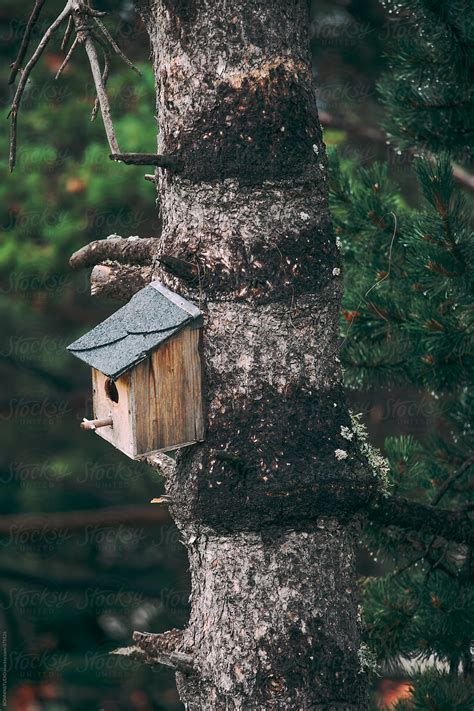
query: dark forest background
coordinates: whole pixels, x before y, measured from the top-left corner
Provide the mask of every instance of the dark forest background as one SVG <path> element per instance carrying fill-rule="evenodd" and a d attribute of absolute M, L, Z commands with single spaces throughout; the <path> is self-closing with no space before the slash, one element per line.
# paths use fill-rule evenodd
<path fill-rule="evenodd" d="M 155 237 L 160 228 L 153 184 L 143 180 L 144 169 L 110 162 L 101 120 L 89 122 L 94 94 L 87 63 L 81 49 L 58 81 L 54 78 L 63 58 L 57 41 L 52 42 L 30 81 L 19 120 L 18 164 L 13 176 L 8 173 L 8 120 L 0 133 L 1 214 L 0 251 L 0 456 L 1 512 L 5 517 L 0 525 L 0 618 L 7 661 L 8 709 L 19 711 L 108 710 L 171 711 L 180 707 L 171 671 L 151 669 L 108 653 L 129 643 L 134 630 L 159 632 L 186 624 L 189 586 L 185 551 L 165 509 L 155 507 L 156 520 L 140 513 L 163 488 L 158 476 L 148 467 L 128 460 L 100 439 L 79 431 L 81 418 L 90 415 L 90 371 L 65 351 L 66 345 L 111 313 L 118 305 L 90 298 L 87 275 L 70 272 L 67 259 L 82 245 L 110 234 Z M 395 153 L 371 128 L 377 128 L 384 114 L 375 85 L 385 66 L 384 54 L 392 36 L 387 14 L 376 0 L 336 0 L 315 3 L 312 27 L 314 66 L 327 144 L 338 146 L 343 160 L 365 166 L 382 159 L 399 184 L 408 203 L 417 203 L 413 175 L 406 157 Z M 117 60 L 109 84 L 114 121 L 124 152 L 155 150 L 154 88 L 146 34 L 130 2 L 95 2 L 96 9 L 113 11 L 107 22 L 121 46 L 144 73 L 140 80 Z M 399 390 L 351 393 L 354 409 L 362 413 L 374 443 L 380 445 L 387 434 L 424 434 L 433 412 L 412 390 Z M 2 0 L 0 11 L 1 99 L 5 117 L 13 91 L 6 81 L 32 4 L 30 0 Z M 86 510 L 99 512 L 95 522 L 69 526 L 67 517 Z M 361 575 L 376 575 L 380 569 L 362 548 L 359 563 Z M 109 526 L 100 521 L 103 508 L 112 513 L 120 506 L 124 519 Z M 46 517 L 38 522 L 33 515 L 63 512 L 59 528 L 49 529 Z M 47 3 L 41 27 L 61 9 L 64 3 L 53 0 Z M 384 678 L 375 681 L 381 695 L 391 685 Z M 126 518 L 133 509 L 136 513 L 133 525 Z"/>

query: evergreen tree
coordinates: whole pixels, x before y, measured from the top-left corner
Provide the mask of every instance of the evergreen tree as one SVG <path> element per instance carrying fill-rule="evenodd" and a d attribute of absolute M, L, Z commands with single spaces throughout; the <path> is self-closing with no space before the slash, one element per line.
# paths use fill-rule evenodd
<path fill-rule="evenodd" d="M 471 0 L 385 0 L 384 4 L 395 20 L 393 27 L 395 40 L 390 58 L 391 70 L 384 77 L 380 87 L 382 99 L 387 109 L 385 128 L 402 148 L 420 147 L 436 152 L 447 150 L 455 156 L 472 157 L 474 130 L 472 119 L 474 111 L 474 13 Z"/>
<path fill-rule="evenodd" d="M 473 318 L 472 266 L 474 254 L 472 219 L 463 196 L 453 181 L 451 160 L 468 154 L 473 133 L 471 121 L 474 97 L 472 79 L 474 8 L 469 2 L 410 1 L 386 3 L 391 13 L 397 12 L 398 22 L 389 71 L 381 82 L 381 93 L 387 110 L 386 129 L 398 148 L 420 154 L 413 165 L 422 198 L 418 207 L 410 207 L 389 177 L 387 164 L 359 169 L 332 156 L 331 196 L 335 225 L 345 257 L 345 300 L 342 356 L 347 386 L 357 388 L 409 386 L 419 393 L 419 402 L 431 407 L 429 436 L 390 437 L 385 442 L 385 453 L 390 465 L 390 492 L 449 509 L 472 508 L 473 434 L 472 430 Z M 396 706 L 397 711 L 412 709 L 471 709 L 474 705 L 471 651 L 474 623 L 473 559 L 471 551 L 438 537 L 371 525 L 366 529 L 366 541 L 374 556 L 384 559 L 390 573 L 366 581 L 364 609 L 367 643 L 381 664 L 396 666 L 402 660 L 413 660 L 419 671 L 412 676 L 412 696 Z"/>

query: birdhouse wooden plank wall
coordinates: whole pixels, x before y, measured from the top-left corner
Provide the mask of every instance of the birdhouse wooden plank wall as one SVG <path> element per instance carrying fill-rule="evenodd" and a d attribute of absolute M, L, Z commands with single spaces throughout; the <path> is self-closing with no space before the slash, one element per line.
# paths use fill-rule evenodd
<path fill-rule="evenodd" d="M 92 381 L 94 420 L 84 420 L 83 428 L 95 430 L 98 435 L 132 458 L 160 451 L 167 451 L 202 441 L 204 437 L 201 364 L 199 346 L 202 317 L 198 307 L 154 281 L 135 295 L 128 304 L 68 347 L 71 352 L 92 367 Z"/>

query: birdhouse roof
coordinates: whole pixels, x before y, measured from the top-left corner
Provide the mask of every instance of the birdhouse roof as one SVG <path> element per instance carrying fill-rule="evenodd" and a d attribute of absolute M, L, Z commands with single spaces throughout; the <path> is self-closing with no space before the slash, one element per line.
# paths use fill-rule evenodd
<path fill-rule="evenodd" d="M 143 360 L 164 341 L 187 325 L 201 317 L 201 312 L 195 305 L 171 291 L 157 280 L 135 294 L 128 303 L 90 331 L 68 346 L 68 350 L 92 367 L 109 377 L 116 379 L 129 369 Z"/>

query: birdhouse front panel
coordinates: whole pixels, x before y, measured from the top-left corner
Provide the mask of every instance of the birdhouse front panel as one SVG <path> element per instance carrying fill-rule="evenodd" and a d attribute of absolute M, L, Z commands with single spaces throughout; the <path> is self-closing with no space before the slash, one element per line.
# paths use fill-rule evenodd
<path fill-rule="evenodd" d="M 199 348 L 202 314 L 196 306 L 166 288 L 159 282 L 154 282 L 133 296 L 129 303 L 68 347 L 71 352 L 92 367 L 94 420 L 85 420 L 80 427 L 92 430 L 130 457 L 135 458 L 158 451 L 171 450 L 204 440 L 204 422 L 202 398 L 202 372 Z"/>
<path fill-rule="evenodd" d="M 99 427 L 95 430 L 98 435 L 132 458 L 137 455 L 133 432 L 133 421 L 131 405 L 131 371 L 127 372 L 115 381 L 97 370 L 92 368 L 92 380 L 93 414 L 95 420 L 105 420 L 111 416 L 112 424 Z"/>
<path fill-rule="evenodd" d="M 204 434 L 201 383 L 201 366 L 199 354 L 199 328 L 187 327 L 164 343 L 131 372 L 132 407 L 134 412 L 136 446 L 139 452 L 164 451 L 203 440 Z"/>

